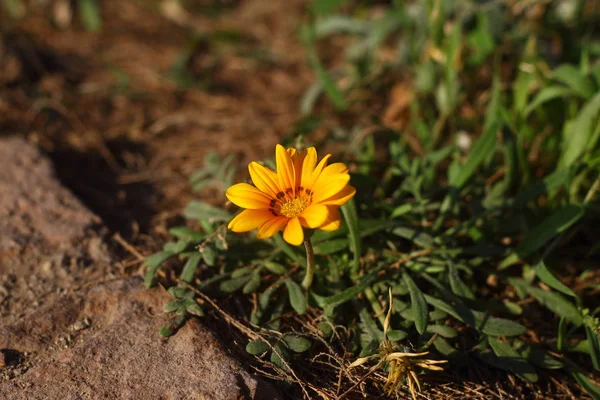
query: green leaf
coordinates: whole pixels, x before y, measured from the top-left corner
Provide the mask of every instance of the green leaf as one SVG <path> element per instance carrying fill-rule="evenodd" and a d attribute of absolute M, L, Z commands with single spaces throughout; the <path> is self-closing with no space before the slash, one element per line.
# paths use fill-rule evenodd
<path fill-rule="evenodd" d="M 536 274 L 540 280 L 549 286 L 565 294 L 576 298 L 577 297 L 575 293 L 554 276 L 554 275 L 546 266 L 544 261 L 540 261 L 534 268 Z"/>
<path fill-rule="evenodd" d="M 249 342 L 246 347 L 246 350 L 249 354 L 258 356 L 258 355 L 262 354 L 268 350 L 269 348 L 268 344 L 263 340 L 261 339 L 257 339 Z"/>
<path fill-rule="evenodd" d="M 316 74 L 318 79 L 322 84 L 326 94 L 332 102 L 335 108 L 339 111 L 344 111 L 347 107 L 346 99 L 328 72 L 323 66 L 319 59 L 315 49 L 309 49 L 308 59 L 309 63 Z"/>
<path fill-rule="evenodd" d="M 267 260 L 262 263 L 266 269 L 267 268 L 270 271 L 278 275 L 282 275 L 286 273 L 287 269 L 282 265 L 278 263 L 271 261 Z"/>
<path fill-rule="evenodd" d="M 361 282 L 356 285 L 349 288 L 335 295 L 325 298 L 322 304 L 322 307 L 335 307 L 343 303 L 353 299 L 360 293 L 368 286 L 373 282 L 374 278 L 374 274 L 369 274 L 362 278 Z"/>
<path fill-rule="evenodd" d="M 457 295 L 461 297 L 470 299 L 474 299 L 474 295 L 470 289 L 466 285 L 462 280 L 458 274 L 457 269 L 452 262 L 449 262 L 449 275 L 448 275 L 451 287 L 453 292 Z"/>
<path fill-rule="evenodd" d="M 327 255 L 332 254 L 347 248 L 349 244 L 349 240 L 346 238 L 340 238 L 338 239 L 334 239 L 327 241 L 322 242 L 314 245 L 314 253 L 318 255 Z"/>
<path fill-rule="evenodd" d="M 187 260 L 181 273 L 180 278 L 183 282 L 187 282 L 188 283 L 192 282 L 195 272 L 200 261 L 202 256 L 199 252 L 194 252 Z"/>
<path fill-rule="evenodd" d="M 571 375 L 586 392 L 595 400 L 600 400 L 600 388 L 590 381 L 582 372 L 576 371 L 571 371 Z"/>
<path fill-rule="evenodd" d="M 247 282 L 243 288 L 243 292 L 244 294 L 248 294 L 256 292 L 260 286 L 261 281 L 260 277 L 260 273 L 256 270 L 251 276 L 250 280 Z"/>
<path fill-rule="evenodd" d="M 479 166 L 486 160 L 490 160 L 493 155 L 496 148 L 497 132 L 500 126 L 498 120 L 495 119 L 476 142 L 473 146 L 466 161 L 457 174 L 452 176 L 449 182 L 450 186 L 459 189 L 463 187 L 473 175 Z"/>
<path fill-rule="evenodd" d="M 594 129 L 596 128 L 600 114 L 600 91 L 586 103 L 578 115 L 574 119 L 567 122 L 564 127 L 563 134 L 562 150 L 563 150 L 559 164 L 559 168 L 563 168 L 571 165 L 588 149 L 588 145 Z"/>
<path fill-rule="evenodd" d="M 200 252 L 202 255 L 204 260 L 208 266 L 214 266 L 216 262 L 216 253 L 215 251 L 210 244 L 207 244 L 200 248 Z"/>
<path fill-rule="evenodd" d="M 221 282 L 219 286 L 220 290 L 226 293 L 231 293 L 236 291 L 243 287 L 250 279 L 250 274 Z"/>
<path fill-rule="evenodd" d="M 437 351 L 441 353 L 443 355 L 447 357 L 449 357 L 458 354 L 458 352 L 454 347 L 450 345 L 450 343 L 440 336 L 439 336 L 434 340 L 433 344 Z"/>
<path fill-rule="evenodd" d="M 441 300 L 424 294 L 425 299 L 430 305 L 451 315 L 460 321 L 469 324 L 485 334 L 496 336 L 515 336 L 520 335 L 526 332 L 526 327 L 516 322 L 501 318 L 492 317 L 485 313 L 469 309 L 463 305 L 454 307 Z"/>
<path fill-rule="evenodd" d="M 437 334 L 445 338 L 453 338 L 457 336 L 457 331 L 452 328 L 448 326 L 444 325 L 428 325 L 427 329 L 426 330 L 427 332 Z"/>
<path fill-rule="evenodd" d="M 305 338 L 295 335 L 288 334 L 283 337 L 283 340 L 288 347 L 293 351 L 297 353 L 301 353 L 307 351 L 311 345 L 311 341 Z"/>
<path fill-rule="evenodd" d="M 489 336 L 488 341 L 492 349 L 498 358 L 497 361 L 497 365 L 501 368 L 514 373 L 527 381 L 535 383 L 539 379 L 534 367 L 529 364 L 513 347 L 508 344 L 503 342 L 496 338 L 490 337 Z"/>
<path fill-rule="evenodd" d="M 592 82 L 583 75 L 579 69 L 572 65 L 568 64 L 562 64 L 553 71 L 552 78 L 565 84 L 576 93 L 586 99 L 590 97 L 594 94 L 593 86 Z"/>
<path fill-rule="evenodd" d="M 524 114 L 526 118 L 532 111 L 536 109 L 543 104 L 550 101 L 555 99 L 573 95 L 573 90 L 569 88 L 561 86 L 549 86 L 544 88 L 540 91 L 526 108 Z"/>
<path fill-rule="evenodd" d="M 593 365 L 596 370 L 600 370 L 600 345 L 598 335 L 598 333 L 594 332 L 590 327 L 586 325 L 585 328 L 587 340 L 590 345 L 590 355 Z"/>
<path fill-rule="evenodd" d="M 314 13 L 319 15 L 328 14 L 334 11 L 345 4 L 345 0 L 313 0 L 310 4 L 310 8 Z"/>
<path fill-rule="evenodd" d="M 552 292 L 533 287 L 529 287 L 528 292 L 547 308 L 556 314 L 567 319 L 569 321 L 577 326 L 581 326 L 583 322 L 583 319 L 576 306 L 557 293 Z"/>
<path fill-rule="evenodd" d="M 200 306 L 196 301 L 192 300 L 188 300 L 185 304 L 186 304 L 186 311 L 189 313 L 198 317 L 201 317 L 205 315 L 204 312 Z"/>
<path fill-rule="evenodd" d="M 167 251 L 161 251 L 150 256 L 145 260 L 144 264 L 148 269 L 144 279 L 145 286 L 149 288 L 153 286 L 154 282 L 154 278 L 161 264 L 168 259 L 174 255 L 174 253 Z"/>
<path fill-rule="evenodd" d="M 403 279 L 409 290 L 411 301 L 411 311 L 414 319 L 414 323 L 418 333 L 422 335 L 425 331 L 427 327 L 428 321 L 428 311 L 426 301 L 423 294 L 412 279 L 408 274 L 404 273 L 403 275 Z"/>
<path fill-rule="evenodd" d="M 188 227 L 182 226 L 174 227 L 169 230 L 169 234 L 180 239 L 188 241 L 198 241 L 202 239 L 206 236 L 204 233 L 196 231 Z"/>
<path fill-rule="evenodd" d="M 192 201 L 184 208 L 184 216 L 189 219 L 202 220 L 206 220 L 210 222 L 223 222 L 228 221 L 233 217 L 230 213 L 222 209 L 213 206 L 207 203 L 199 201 Z"/>
<path fill-rule="evenodd" d="M 307 305 L 306 297 L 301 287 L 297 283 L 290 279 L 286 279 L 285 283 L 287 287 L 289 295 L 289 300 L 292 307 L 296 312 L 300 314 L 305 314 Z"/>
<path fill-rule="evenodd" d="M 360 267 L 361 246 L 360 233 L 358 221 L 358 217 L 354 200 L 351 200 L 340 208 L 341 210 L 349 230 L 348 240 L 349 239 L 354 256 L 352 267 L 352 271 L 356 273 Z"/>
<path fill-rule="evenodd" d="M 559 209 L 552 215 L 544 220 L 538 225 L 528 232 L 526 234 L 523 240 L 515 251 L 505 258 L 500 264 L 498 268 L 501 270 L 517 262 L 524 257 L 528 256 L 543 246 L 557 235 L 567 229 L 581 218 L 584 213 L 582 208 L 574 205 L 568 205 Z"/>
<path fill-rule="evenodd" d="M 431 236 L 426 233 L 418 231 L 414 229 L 406 227 L 398 227 L 392 230 L 393 234 L 404 238 L 413 242 L 417 245 L 424 248 L 435 247 L 435 240 Z"/>
<path fill-rule="evenodd" d="M 287 371 L 288 369 L 285 363 L 289 360 L 289 353 L 284 347 L 279 344 L 275 345 L 276 351 L 271 352 L 270 361 L 282 370 Z"/>
<path fill-rule="evenodd" d="M 178 311 L 182 309 L 183 303 L 181 300 L 177 299 L 170 301 L 164 305 L 163 310 L 166 313 L 170 313 Z"/>
<path fill-rule="evenodd" d="M 80 0 L 78 6 L 79 4 L 79 12 L 82 23 L 86 30 L 96 32 L 100 31 L 102 27 L 101 11 L 97 0 Z"/>

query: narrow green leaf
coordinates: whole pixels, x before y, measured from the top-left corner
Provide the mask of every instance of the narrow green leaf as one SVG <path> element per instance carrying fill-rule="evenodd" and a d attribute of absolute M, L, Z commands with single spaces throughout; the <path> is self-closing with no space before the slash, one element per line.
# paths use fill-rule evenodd
<path fill-rule="evenodd" d="M 457 269 L 452 262 L 449 262 L 449 272 L 448 276 L 452 290 L 456 295 L 461 297 L 470 299 L 474 299 L 474 295 L 470 289 L 466 285 L 460 277 L 458 273 Z"/>
<path fill-rule="evenodd" d="M 314 253 L 318 255 L 326 255 L 333 254 L 347 248 L 349 244 L 349 240 L 346 238 L 340 238 L 338 239 L 334 239 L 327 241 L 322 242 L 314 245 Z"/>
<path fill-rule="evenodd" d="M 305 338 L 296 335 L 288 334 L 283 337 L 283 340 L 288 347 L 293 351 L 297 353 L 301 353 L 307 351 L 311 345 L 311 341 Z"/>
<path fill-rule="evenodd" d="M 258 356 L 262 354 L 268 350 L 269 348 L 268 344 L 263 340 L 261 339 L 257 339 L 249 342 L 246 347 L 246 350 L 249 354 Z"/>
<path fill-rule="evenodd" d="M 360 293 L 368 286 L 372 283 L 374 279 L 374 275 L 370 274 L 363 277 L 361 281 L 356 285 L 349 288 L 335 295 L 325 298 L 322 305 L 324 307 L 328 306 L 331 307 L 335 307 L 339 305 L 355 298 Z"/>
<path fill-rule="evenodd" d="M 287 269 L 282 265 L 278 263 L 271 261 L 267 260 L 262 263 L 268 270 L 278 275 L 282 275 L 286 273 Z"/>
<path fill-rule="evenodd" d="M 457 336 L 457 332 L 452 328 L 448 326 L 444 325 L 428 325 L 426 332 L 437 334 L 445 338 L 453 338 Z"/>
<path fill-rule="evenodd" d="M 572 371 L 571 374 L 572 376 L 585 391 L 595 400 L 600 400 L 600 388 L 590 381 L 582 372 L 576 371 Z"/>
<path fill-rule="evenodd" d="M 289 296 L 289 300 L 292 307 L 296 312 L 300 314 L 305 314 L 307 305 L 306 297 L 301 287 L 297 283 L 292 280 L 288 278 L 289 279 L 284 280 L 288 290 Z"/>
<path fill-rule="evenodd" d="M 244 285 L 243 290 L 242 290 L 244 294 L 248 294 L 256 292 L 260 286 L 261 281 L 260 278 L 260 273 L 256 270 L 251 276 L 250 280 Z"/>
<path fill-rule="evenodd" d="M 481 164 L 485 161 L 491 159 L 496 148 L 497 132 L 500 126 L 498 121 L 496 118 L 490 125 L 488 129 L 484 131 L 483 135 L 479 138 L 473 146 L 466 161 L 457 174 L 452 176 L 449 182 L 450 186 L 458 189 L 462 188 L 473 175 Z"/>
<path fill-rule="evenodd" d="M 538 378 L 535 368 L 528 363 L 513 347 L 508 344 L 503 342 L 498 339 L 493 337 L 489 337 L 488 341 L 494 352 L 498 358 L 498 365 L 502 368 L 514 373 L 526 380 L 533 383 L 537 382 Z"/>
<path fill-rule="evenodd" d="M 145 260 L 144 264 L 148 269 L 147 273 L 146 273 L 144 282 L 146 287 L 150 288 L 154 283 L 154 278 L 161 264 L 168 259 L 174 255 L 174 253 L 167 251 L 161 251 L 150 256 Z"/>
<path fill-rule="evenodd" d="M 349 230 L 348 236 L 354 256 L 352 267 L 352 271 L 356 273 L 360 267 L 361 245 L 358 217 L 354 200 L 351 200 L 340 208 L 341 210 Z"/>
<path fill-rule="evenodd" d="M 423 294 L 412 279 L 407 273 L 403 273 L 403 279 L 409 290 L 411 301 L 411 309 L 414 320 L 414 323 L 418 333 L 422 335 L 425 331 L 427 327 L 428 321 L 428 311 L 426 301 Z"/>
<path fill-rule="evenodd" d="M 101 11 L 97 0 L 80 0 L 78 6 L 79 4 L 79 12 L 82 23 L 86 30 L 96 32 L 102 28 L 102 24 Z"/>
<path fill-rule="evenodd" d="M 562 150 L 563 150 L 559 164 L 559 168 L 563 168 L 572 165 L 588 148 L 589 142 L 593 131 L 597 126 L 600 114 L 600 92 L 599 92 L 587 102 L 577 116 L 572 120 L 566 123 L 563 133 L 563 141 Z"/>
<path fill-rule="evenodd" d="M 187 260 L 181 273 L 180 278 L 183 282 L 187 282 L 188 283 L 192 282 L 195 272 L 200 261 L 202 257 L 199 252 L 194 252 Z"/>
<path fill-rule="evenodd" d="M 216 253 L 212 246 L 209 244 L 207 244 L 200 248 L 200 251 L 202 255 L 204 260 L 208 266 L 214 266 L 216 262 Z"/>
<path fill-rule="evenodd" d="M 577 297 L 575 293 L 554 276 L 554 275 L 546 266 L 544 261 L 540 261 L 534 268 L 536 274 L 540 280 L 549 286 L 565 294 L 576 298 Z"/>
<path fill-rule="evenodd" d="M 180 239 L 188 241 L 198 241 L 202 239 L 206 236 L 204 233 L 196 231 L 188 227 L 182 226 L 174 227 L 169 230 L 169 234 Z"/>
<path fill-rule="evenodd" d="M 552 215 L 544 220 L 538 225 L 528 232 L 525 237 L 516 250 L 504 259 L 499 265 L 499 269 L 503 269 L 515 263 L 519 260 L 530 255 L 543 246 L 557 235 L 567 229 L 581 218 L 584 213 L 582 208 L 574 205 L 568 205 L 559 209 Z"/>
<path fill-rule="evenodd" d="M 178 310 L 182 309 L 183 303 L 181 300 L 177 299 L 170 301 L 164 305 L 163 310 L 165 313 L 169 313 L 178 311 Z"/>
<path fill-rule="evenodd" d="M 524 114 L 526 118 L 532 111 L 536 109 L 543 104 L 552 100 L 572 95 L 574 94 L 573 90 L 569 88 L 562 86 L 548 86 L 540 91 L 526 108 Z"/>
<path fill-rule="evenodd" d="M 270 357 L 270 361 L 282 370 L 287 371 L 288 369 L 285 363 L 289 360 L 289 353 L 283 345 L 277 344 L 275 348 L 277 352 L 273 351 Z"/>
<path fill-rule="evenodd" d="M 565 84 L 576 93 L 586 99 L 590 97 L 594 94 L 593 85 L 590 80 L 583 75 L 580 70 L 573 65 L 567 64 L 562 64 L 553 71 L 552 78 Z"/>
<path fill-rule="evenodd" d="M 586 335 L 588 341 L 590 345 L 590 355 L 593 365 L 596 370 L 600 370 L 600 341 L 598 337 L 598 333 L 594 332 L 590 327 L 586 325 L 585 327 Z"/>
<path fill-rule="evenodd" d="M 437 351 L 444 355 L 448 357 L 458 354 L 458 351 L 452 346 L 451 346 L 449 342 L 439 335 L 434 341 L 433 344 Z"/>
<path fill-rule="evenodd" d="M 205 315 L 204 312 L 200 306 L 196 301 L 192 300 L 188 300 L 187 302 L 186 300 L 186 311 L 189 313 L 198 317 L 201 317 Z"/>
<path fill-rule="evenodd" d="M 219 286 L 220 290 L 226 293 L 231 293 L 236 291 L 243 287 L 250 279 L 250 275 L 245 275 L 240 277 L 228 280 L 221 282 Z"/>
<path fill-rule="evenodd" d="M 308 59 L 309 63 L 316 74 L 318 79 L 322 84 L 325 92 L 337 110 L 341 111 L 347 108 L 346 100 L 344 96 L 329 73 L 324 67 L 319 59 L 315 49 L 313 47 L 309 52 Z"/>
<path fill-rule="evenodd" d="M 404 238 L 413 242 L 417 245 L 424 248 L 435 247 L 435 240 L 431 236 L 426 233 L 418 231 L 414 229 L 406 227 L 398 227 L 392 230 L 393 234 Z"/>
<path fill-rule="evenodd" d="M 533 287 L 529 287 L 528 292 L 547 308 L 556 314 L 567 319 L 570 322 L 577 326 L 581 326 L 583 322 L 583 319 L 578 309 L 569 301 L 557 293 L 552 292 Z"/>

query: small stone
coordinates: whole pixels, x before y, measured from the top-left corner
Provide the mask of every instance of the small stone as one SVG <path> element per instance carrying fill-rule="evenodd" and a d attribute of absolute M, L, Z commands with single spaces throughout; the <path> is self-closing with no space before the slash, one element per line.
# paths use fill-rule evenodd
<path fill-rule="evenodd" d="M 77 322 L 76 322 L 70 326 L 70 329 L 74 331 L 80 331 L 89 328 L 91 325 L 91 319 L 87 317 Z"/>

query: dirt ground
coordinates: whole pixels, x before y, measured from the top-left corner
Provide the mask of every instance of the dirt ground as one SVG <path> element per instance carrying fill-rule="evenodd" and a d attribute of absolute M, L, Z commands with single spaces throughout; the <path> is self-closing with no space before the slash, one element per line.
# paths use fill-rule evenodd
<path fill-rule="evenodd" d="M 204 157 L 209 151 L 235 155 L 240 168 L 252 160 L 270 156 L 276 143 L 292 128 L 298 117 L 299 99 L 314 77 L 307 64 L 297 31 L 303 15 L 303 1 L 197 1 L 198 12 L 186 14 L 158 2 L 109 0 L 103 2 L 103 27 L 100 33 L 86 32 L 77 20 L 62 28 L 56 26 L 56 10 L 50 6 L 29 12 L 24 20 L 16 21 L 0 13 L 0 135 L 17 135 L 36 145 L 52 159 L 58 177 L 108 228 L 107 238 L 119 232 L 123 239 L 143 255 L 148 255 L 161 246 L 168 227 L 179 221 L 183 205 L 198 195 L 191 192 L 187 178 L 202 165 Z M 442 385 L 430 394 L 436 398 L 557 398 L 575 398 L 570 385 L 564 386 L 553 378 L 547 386 L 515 388 L 521 384 L 500 374 L 488 385 Z M 115 241 L 115 251 L 126 262 L 137 257 Z M 204 197 L 222 204 L 223 194 L 216 191 Z M 109 272 L 113 274 L 132 274 L 138 270 L 134 268 Z M 213 3 L 220 4 L 217 17 L 211 9 Z M 14 298 L 27 298 L 23 293 L 13 292 Z M 36 308 L 34 301 L 22 305 Z"/>

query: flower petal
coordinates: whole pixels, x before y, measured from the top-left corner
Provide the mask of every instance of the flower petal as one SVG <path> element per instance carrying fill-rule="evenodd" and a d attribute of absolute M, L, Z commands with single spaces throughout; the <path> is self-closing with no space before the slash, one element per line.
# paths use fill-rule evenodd
<path fill-rule="evenodd" d="M 257 238 L 260 239 L 270 238 L 278 232 L 285 226 L 289 219 L 285 217 L 275 217 L 266 221 L 259 229 L 257 234 Z"/>
<path fill-rule="evenodd" d="M 316 182 L 320 176 L 322 171 L 326 167 L 328 159 L 331 157 L 331 154 L 327 154 L 316 166 L 310 175 L 306 180 L 302 186 L 306 189 L 310 189 L 312 190 Z"/>
<path fill-rule="evenodd" d="M 246 232 L 258 228 L 262 225 L 267 221 L 271 219 L 276 218 L 270 211 L 263 209 L 248 209 L 243 211 L 231 220 L 227 228 L 234 232 Z"/>
<path fill-rule="evenodd" d="M 285 190 L 291 188 L 293 191 L 295 188 L 295 172 L 292 160 L 290 155 L 286 149 L 282 146 L 278 144 L 276 147 L 276 160 L 277 172 L 279 187 Z"/>
<path fill-rule="evenodd" d="M 328 219 L 319 229 L 326 231 L 333 231 L 339 229 L 341 225 L 341 218 L 338 207 L 334 207 L 328 206 L 329 210 L 329 215 Z"/>
<path fill-rule="evenodd" d="M 312 200 L 313 203 L 318 203 L 331 197 L 337 194 L 344 189 L 344 188 L 348 183 L 351 177 L 347 174 L 337 174 L 333 175 L 321 175 L 314 185 L 312 189 L 314 193 L 314 196 Z"/>
<path fill-rule="evenodd" d="M 303 243 L 304 237 L 304 233 L 302 227 L 300 223 L 299 218 L 292 218 L 288 222 L 283 234 L 283 237 L 285 241 L 292 245 L 298 246 Z"/>
<path fill-rule="evenodd" d="M 347 165 L 343 163 L 333 163 L 324 168 L 321 174 L 322 175 L 328 175 L 341 174 L 346 174 L 350 171 Z"/>
<path fill-rule="evenodd" d="M 306 154 L 303 160 L 301 171 L 301 179 L 300 184 L 304 189 L 309 188 L 308 184 L 314 171 L 317 164 L 317 153 L 315 147 L 311 147 L 306 150 Z"/>
<path fill-rule="evenodd" d="M 307 150 L 306 149 L 301 152 L 296 152 L 296 153 L 292 155 L 292 160 L 295 172 L 295 186 L 296 188 L 303 185 L 301 185 L 302 175 L 302 168 L 304 160 L 307 154 Z"/>
<path fill-rule="evenodd" d="M 302 226 L 313 229 L 318 228 L 327 222 L 329 218 L 329 210 L 327 206 L 319 204 L 314 204 L 309 206 L 304 210 L 300 216 L 300 222 Z"/>
<path fill-rule="evenodd" d="M 278 193 L 282 191 L 278 184 L 277 174 L 269 168 L 263 166 L 256 162 L 251 162 L 248 167 L 249 171 L 252 181 L 257 188 L 268 195 L 274 199 L 276 199 Z"/>
<path fill-rule="evenodd" d="M 226 195 L 229 200 L 238 206 L 243 208 L 256 209 L 269 208 L 270 204 L 271 198 L 253 186 L 246 183 L 240 183 L 227 188 Z"/>
<path fill-rule="evenodd" d="M 356 192 L 355 188 L 351 186 L 345 186 L 341 191 L 330 197 L 324 200 L 320 201 L 320 204 L 329 205 L 335 205 L 339 206 L 343 205 L 353 198 Z"/>

